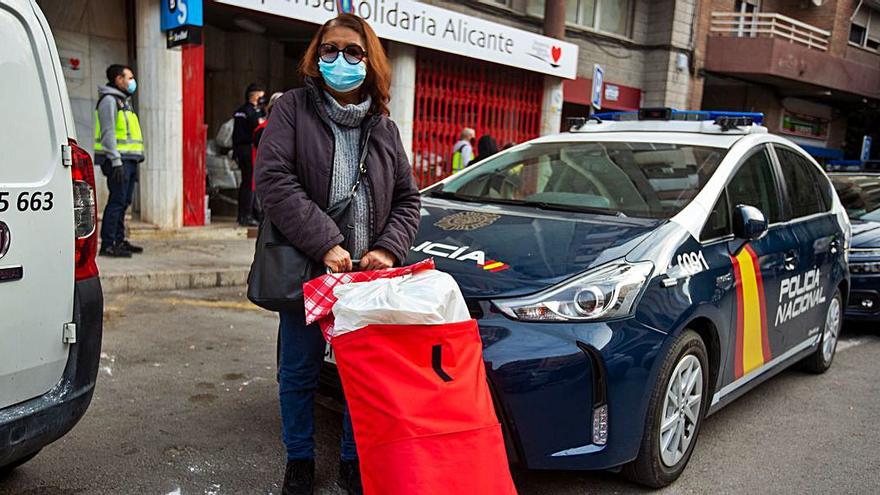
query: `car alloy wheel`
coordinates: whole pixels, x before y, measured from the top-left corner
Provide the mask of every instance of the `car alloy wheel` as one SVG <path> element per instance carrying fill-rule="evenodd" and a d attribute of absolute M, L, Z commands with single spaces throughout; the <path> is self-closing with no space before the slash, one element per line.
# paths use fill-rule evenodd
<path fill-rule="evenodd" d="M 841 327 L 841 303 L 839 297 L 833 297 L 830 303 L 827 312 L 822 345 L 822 351 L 825 362 L 830 362 L 834 355 Z"/>
<path fill-rule="evenodd" d="M 660 423 L 659 446 L 662 462 L 668 467 L 673 467 L 680 462 L 696 434 L 702 403 L 703 379 L 703 370 L 699 359 L 692 354 L 687 354 L 680 359 L 668 381 L 662 409 L 663 413 Z"/>

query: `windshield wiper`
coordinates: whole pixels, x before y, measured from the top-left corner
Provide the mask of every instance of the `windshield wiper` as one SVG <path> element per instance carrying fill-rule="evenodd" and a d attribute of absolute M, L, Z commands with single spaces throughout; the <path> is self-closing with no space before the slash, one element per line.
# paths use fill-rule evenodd
<path fill-rule="evenodd" d="M 551 203 L 539 201 L 523 201 L 519 203 L 525 206 L 531 206 L 542 209 L 551 210 L 598 214 L 621 217 L 626 217 L 627 215 L 620 211 L 596 207 L 592 207 L 579 205 L 574 205 Z"/>

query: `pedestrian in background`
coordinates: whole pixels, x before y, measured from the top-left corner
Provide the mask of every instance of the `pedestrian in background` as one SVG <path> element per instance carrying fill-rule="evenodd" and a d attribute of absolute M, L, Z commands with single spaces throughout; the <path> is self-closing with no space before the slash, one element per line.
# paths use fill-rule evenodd
<path fill-rule="evenodd" d="M 452 173 L 459 172 L 468 166 L 473 158 L 473 141 L 475 137 L 475 130 L 471 128 L 464 128 L 461 132 L 459 141 L 454 144 L 452 156 Z"/>
<path fill-rule="evenodd" d="M 132 68 L 114 63 L 106 69 L 107 84 L 98 87 L 98 101 L 95 114 L 95 158 L 107 180 L 109 197 L 102 216 L 100 256 L 129 258 L 135 253 L 143 253 L 143 248 L 134 245 L 125 239 L 125 213 L 132 202 L 134 186 L 138 179 L 138 164 L 144 160 L 144 142 L 138 118 L 131 103 L 131 96 L 135 93 L 137 85 Z"/>
<path fill-rule="evenodd" d="M 238 108 L 234 114 L 233 145 L 233 154 L 241 172 L 241 180 L 238 197 L 238 223 L 243 226 L 256 226 L 257 222 L 253 216 L 253 165 L 252 150 L 254 131 L 264 119 L 265 115 L 263 108 L 264 104 L 265 90 L 260 84 L 252 83 L 245 90 L 245 102 Z"/>
<path fill-rule="evenodd" d="M 286 92 L 273 107 L 272 116 L 261 139 L 256 164 L 257 192 L 267 217 L 297 250 L 336 273 L 353 270 L 353 258 L 360 258 L 359 269 L 374 270 L 402 264 L 414 240 L 420 219 L 420 196 L 396 125 L 388 116 L 391 69 L 381 42 L 365 20 L 350 14 L 342 14 L 324 24 L 312 40 L 299 67 L 307 87 Z M 303 310 L 280 312 L 280 351 L 279 390 L 284 441 L 288 459 L 282 494 L 311 494 L 314 486 L 314 396 L 325 351 L 325 341 L 317 325 L 306 326 Z M 345 409 L 338 484 L 348 493 L 361 494 L 360 474 L 351 422 Z M 327 208 L 351 200 L 347 221 L 337 224 L 326 212 Z"/>
<path fill-rule="evenodd" d="M 477 145 L 478 150 L 477 157 L 469 163 L 469 166 L 473 165 L 499 152 L 496 140 L 490 135 L 486 134 L 481 136 Z"/>

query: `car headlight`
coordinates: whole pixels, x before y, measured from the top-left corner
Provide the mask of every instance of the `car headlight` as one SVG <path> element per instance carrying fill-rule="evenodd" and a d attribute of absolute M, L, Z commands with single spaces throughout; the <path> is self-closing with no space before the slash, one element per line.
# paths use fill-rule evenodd
<path fill-rule="evenodd" d="M 538 294 L 521 298 L 492 301 L 502 312 L 512 318 L 525 321 L 547 322 L 558 321 L 589 321 L 621 317 L 630 315 L 634 305 L 653 268 L 652 262 L 642 262 L 634 263 L 618 262 L 602 266 L 577 278 Z"/>

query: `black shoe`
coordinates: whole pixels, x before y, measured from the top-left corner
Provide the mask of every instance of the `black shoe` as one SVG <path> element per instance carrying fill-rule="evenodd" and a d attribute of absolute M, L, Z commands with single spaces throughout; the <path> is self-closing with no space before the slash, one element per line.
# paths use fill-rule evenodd
<path fill-rule="evenodd" d="M 239 225 L 245 227 L 255 227 L 259 226 L 259 223 L 254 217 L 250 216 L 249 217 L 241 218 L 238 221 Z"/>
<path fill-rule="evenodd" d="M 314 487 L 314 478 L 315 464 L 314 460 L 288 460 L 282 490 L 282 495 L 312 495 Z"/>
<path fill-rule="evenodd" d="M 102 246 L 99 252 L 99 256 L 103 256 L 117 258 L 132 258 L 132 253 L 123 247 L 121 243 L 117 243 L 109 246 Z"/>
<path fill-rule="evenodd" d="M 339 477 L 337 484 L 349 495 L 362 495 L 363 491 L 359 467 L 359 463 L 356 459 L 355 461 L 340 461 L 339 468 Z"/>
<path fill-rule="evenodd" d="M 133 254 L 140 254 L 144 251 L 143 247 L 131 244 L 128 240 L 123 240 L 120 244 L 123 248 L 127 250 Z"/>

